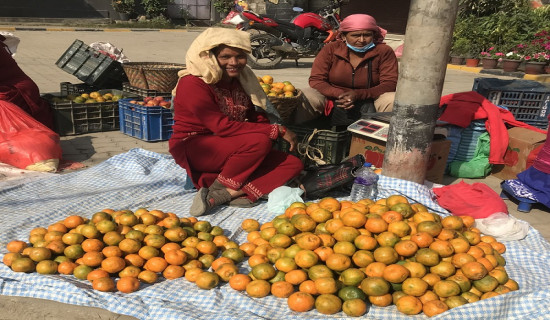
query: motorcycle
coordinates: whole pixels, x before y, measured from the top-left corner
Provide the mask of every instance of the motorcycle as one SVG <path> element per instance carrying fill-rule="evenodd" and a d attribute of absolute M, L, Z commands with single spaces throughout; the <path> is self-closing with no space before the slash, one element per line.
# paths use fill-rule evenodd
<path fill-rule="evenodd" d="M 256 69 L 274 69 L 285 59 L 294 59 L 298 65 L 298 58 L 315 57 L 325 44 L 334 40 L 340 24 L 339 8 L 345 0 L 333 0 L 333 2 L 316 12 L 310 12 L 300 13 L 289 22 L 279 20 L 244 9 L 235 19 L 231 19 L 230 23 L 236 25 L 238 29 L 245 31 L 256 30 L 260 32 L 251 35 L 251 53 L 248 60 L 249 67 Z M 293 8 L 299 12 L 304 11 L 300 8 Z"/>

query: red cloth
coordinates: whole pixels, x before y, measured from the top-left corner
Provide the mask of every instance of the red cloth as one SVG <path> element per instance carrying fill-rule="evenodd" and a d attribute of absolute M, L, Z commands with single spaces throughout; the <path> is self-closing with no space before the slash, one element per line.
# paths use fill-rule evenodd
<path fill-rule="evenodd" d="M 326 97 L 328 101 L 334 100 L 341 94 L 348 91 L 353 90 L 358 94 L 357 100 L 375 99 L 384 93 L 389 92 L 395 92 L 398 78 L 398 62 L 392 48 L 385 44 L 377 44 L 373 49 L 366 52 L 362 60 L 354 69 L 350 63 L 348 49 L 346 45 L 343 41 L 334 41 L 324 46 L 316 57 L 312 66 L 309 81 L 310 86 L 318 91 Z M 368 74 L 367 59 L 372 59 L 372 86 L 367 89 Z M 325 106 L 325 115 L 329 115 L 333 106 L 332 101 Z"/>
<path fill-rule="evenodd" d="M 508 213 L 507 206 L 497 193 L 484 183 L 474 183 L 470 185 L 462 181 L 457 184 L 450 185 L 438 188 L 433 188 L 434 193 L 436 194 L 439 205 L 451 212 L 452 214 L 457 216 L 464 215 L 471 216 L 477 219 L 485 218 L 496 212 L 501 212 Z"/>
<path fill-rule="evenodd" d="M 511 112 L 495 105 L 477 92 L 472 91 L 446 95 L 441 98 L 439 106 L 448 105 L 439 120 L 447 122 L 464 128 L 468 126 L 472 120 L 487 119 L 485 124 L 490 137 L 490 146 L 489 163 L 494 164 L 504 164 L 504 155 L 508 146 L 509 139 L 506 124 L 513 126 L 525 128 L 546 134 L 546 131 L 529 125 L 523 122 L 516 120 Z"/>
<path fill-rule="evenodd" d="M 22 71 L 15 61 L 7 51 L 4 43 L 0 40 L 0 100 L 8 101 L 16 105 L 48 128 L 54 131 L 53 113 L 48 102 L 40 97 L 39 89 L 33 80 Z"/>
<path fill-rule="evenodd" d="M 169 150 L 176 162 L 185 169 L 197 188 L 210 186 L 216 178 L 225 186 L 235 190 L 242 189 L 250 200 L 254 201 L 290 180 L 299 174 L 303 168 L 302 162 L 294 156 L 272 149 L 272 141 L 278 138 L 278 126 L 270 124 L 265 114 L 256 111 L 241 85 L 235 79 L 231 85 L 220 83 L 210 86 L 196 76 L 186 76 L 180 79 L 174 101 L 174 116 L 175 122 L 169 144 Z"/>

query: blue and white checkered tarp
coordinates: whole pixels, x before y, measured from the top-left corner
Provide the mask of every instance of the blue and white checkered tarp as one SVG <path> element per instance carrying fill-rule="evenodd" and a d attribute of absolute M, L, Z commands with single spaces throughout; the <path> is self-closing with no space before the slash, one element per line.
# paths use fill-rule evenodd
<path fill-rule="evenodd" d="M 171 157 L 139 149 L 134 149 L 88 169 L 15 185 L 0 186 L 0 257 L 6 253 L 5 244 L 14 239 L 26 240 L 31 229 L 40 226 L 45 227 L 72 214 L 78 214 L 89 218 L 94 213 L 106 208 L 134 210 L 141 207 L 173 212 L 181 217 L 186 216 L 194 193 L 183 188 L 186 178 L 185 171 L 175 164 Z M 72 276 L 16 273 L 0 262 L 0 295 L 47 299 L 69 304 L 96 307 L 142 319 L 345 319 L 343 312 L 331 316 L 323 315 L 314 310 L 306 313 L 295 313 L 287 307 L 286 300 L 270 296 L 258 299 L 233 290 L 225 283 L 212 290 L 202 290 L 183 278 L 172 280 L 164 280 L 152 285 L 142 285 L 139 291 L 129 294 L 119 293 L 105 293 L 93 290 L 89 282 L 78 280 Z M 520 284 L 520 290 L 452 309 L 434 318 L 441 319 L 550 319 L 550 244 L 532 227 L 524 240 L 506 242 L 507 251 L 504 255 L 507 262 L 506 271 Z M 209 215 L 200 218 L 223 228 L 228 236 L 240 243 L 245 242 L 246 234 L 239 226 L 243 218 L 254 217 L 263 223 L 271 220 L 275 215 L 268 212 L 266 202 L 252 209 L 237 209 L 224 206 Z M 382 177 L 379 184 L 382 192 L 412 193 L 411 199 L 420 199 L 425 196 L 422 188 L 415 184 Z M 397 311 L 395 306 L 381 308 L 372 306 L 364 317 L 371 319 L 407 319 L 411 318 Z M 436 211 L 438 206 L 434 202 L 425 204 Z M 426 318 L 422 314 L 412 318 Z"/>

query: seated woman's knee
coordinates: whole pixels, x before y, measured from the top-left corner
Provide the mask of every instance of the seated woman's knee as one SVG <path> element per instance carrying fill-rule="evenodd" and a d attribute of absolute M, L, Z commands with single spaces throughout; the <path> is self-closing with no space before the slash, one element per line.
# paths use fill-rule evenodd
<path fill-rule="evenodd" d="M 247 146 L 259 149 L 267 153 L 268 152 L 272 149 L 273 145 L 272 141 L 270 138 L 263 134 L 250 134 L 245 137 L 243 137 L 243 144 Z"/>

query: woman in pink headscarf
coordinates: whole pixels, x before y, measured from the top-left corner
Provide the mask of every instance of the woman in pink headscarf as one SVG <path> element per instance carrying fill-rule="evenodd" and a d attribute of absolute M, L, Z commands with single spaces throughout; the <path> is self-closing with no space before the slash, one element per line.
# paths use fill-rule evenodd
<path fill-rule="evenodd" d="M 314 60 L 309 80 L 310 87 L 303 90 L 310 105 L 298 110 L 296 117 L 296 123 L 302 123 L 323 113 L 330 117 L 332 126 L 346 126 L 361 118 L 363 114 L 373 112 L 386 112 L 392 110 L 398 76 L 398 61 L 392 48 L 383 42 L 387 31 L 379 27 L 373 17 L 365 14 L 354 14 L 347 17 L 341 22 L 339 39 L 324 46 Z"/>

